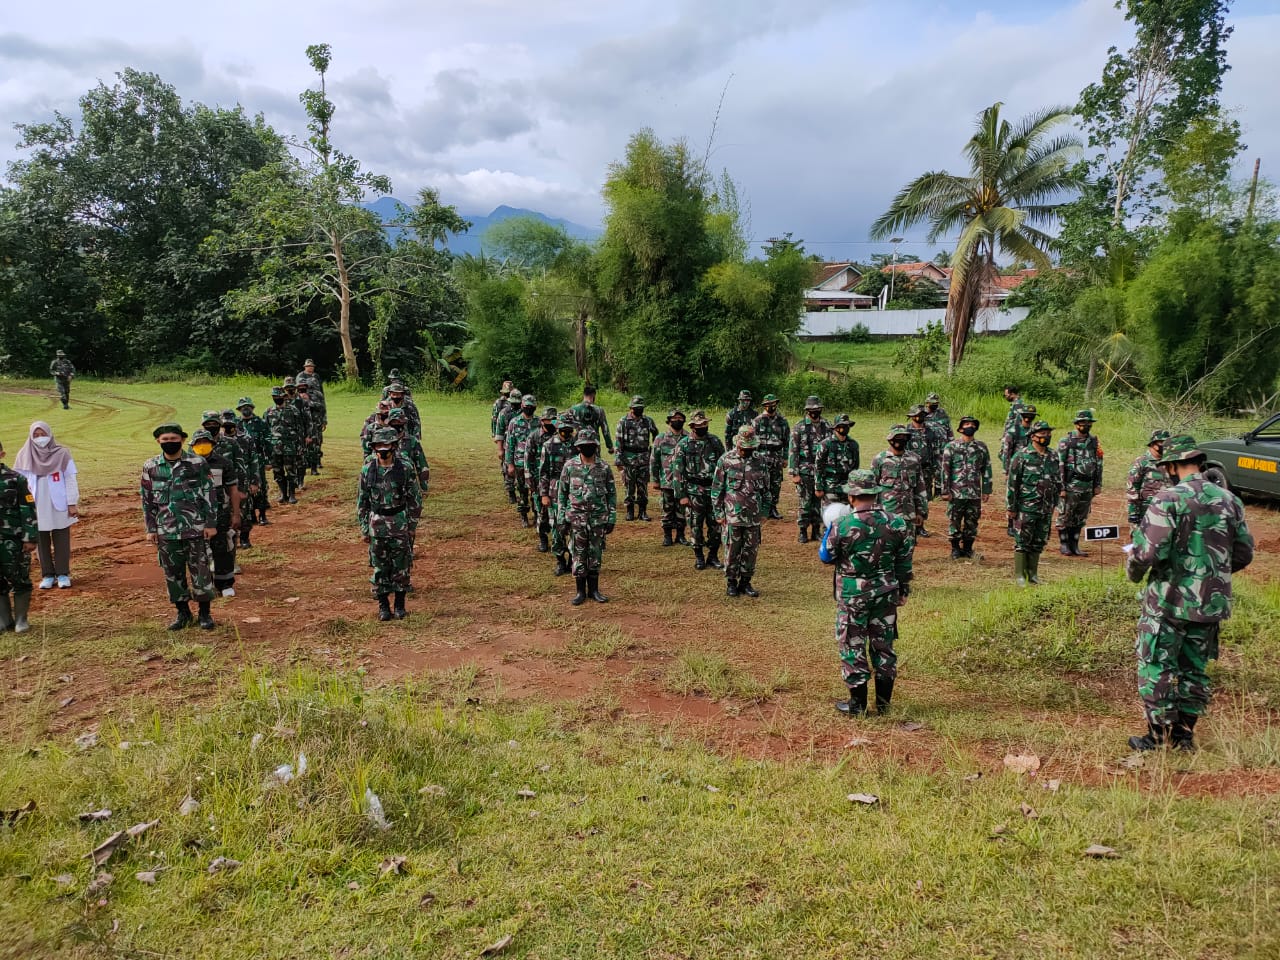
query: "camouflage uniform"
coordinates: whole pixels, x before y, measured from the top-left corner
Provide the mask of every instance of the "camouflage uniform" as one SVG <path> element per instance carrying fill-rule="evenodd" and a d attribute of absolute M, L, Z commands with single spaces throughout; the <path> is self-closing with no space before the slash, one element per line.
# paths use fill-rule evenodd
<path fill-rule="evenodd" d="M 973 543 L 977 537 L 983 499 L 992 493 L 992 471 L 989 450 L 984 442 L 973 439 L 955 438 L 945 447 L 941 458 L 939 474 L 939 495 L 948 501 L 949 537 L 951 542 L 953 559 L 972 556 Z M 959 425 L 963 431 L 968 424 L 980 426 L 975 418 L 963 417 Z"/>
<path fill-rule="evenodd" d="M 677 407 L 669 411 L 666 421 L 670 428 L 658 437 L 652 448 L 650 458 L 650 471 L 654 485 L 661 491 L 663 546 L 672 546 L 676 544 L 686 544 L 684 515 L 679 507 L 671 472 L 671 465 L 677 446 L 686 436 L 683 430 L 685 415 Z M 680 429 L 676 429 L 672 421 L 678 421 Z"/>
<path fill-rule="evenodd" d="M 584 394 L 584 399 L 579 403 L 573 406 L 570 411 L 579 429 L 590 427 L 596 431 L 598 437 L 602 439 L 605 448 L 610 454 L 614 452 L 613 441 L 611 437 L 607 415 L 602 407 L 594 403 L 594 390 L 590 394 L 591 400 Z"/>
<path fill-rule="evenodd" d="M 205 538 L 205 530 L 217 527 L 218 497 L 208 463 L 202 458 L 183 451 L 172 463 L 162 455 L 154 456 L 143 465 L 139 490 L 146 532 L 157 536 L 159 564 L 165 576 L 170 601 L 180 606 L 180 612 L 192 596 L 205 605 L 215 596 L 211 570 L 212 562 L 210 547 Z M 186 436 L 176 424 L 166 424 L 154 431 L 156 436 L 169 431 Z M 190 589 L 186 580 L 190 573 Z"/>
<path fill-rule="evenodd" d="M 208 541 L 212 559 L 212 575 L 215 588 L 227 595 L 233 595 L 235 577 L 237 540 L 235 527 L 239 525 L 239 499 L 244 468 L 240 446 L 234 439 L 219 435 L 216 439 L 208 429 L 194 432 L 189 450 L 196 456 L 203 456 L 209 472 L 215 495 L 216 513 L 214 526 L 218 532 Z M 197 454 L 193 448 L 203 440 L 212 443 L 212 450 L 206 455 Z M 218 417 L 209 418 L 212 411 L 205 411 L 205 422 L 210 422 Z"/>
<path fill-rule="evenodd" d="M 318 471 L 322 465 L 324 432 L 327 427 L 327 403 L 319 375 L 305 371 L 307 366 L 315 366 L 314 361 L 309 358 L 304 361 L 304 370 L 295 375 L 295 381 L 300 385 L 306 384 L 308 397 L 311 402 L 314 416 L 316 421 L 310 462 L 313 473 Z"/>
<path fill-rule="evenodd" d="M 1077 430 L 1066 435 L 1057 445 L 1062 474 L 1063 498 L 1060 505 L 1058 524 L 1061 551 L 1064 555 L 1085 556 L 1078 547 L 1081 529 L 1087 521 L 1094 496 L 1101 490 L 1103 477 L 1103 451 L 1096 436 L 1079 432 L 1080 423 L 1093 423 L 1093 411 L 1080 410 L 1076 419 Z"/>
<path fill-rule="evenodd" d="M 787 463 L 791 437 L 791 427 L 787 419 L 777 412 L 777 396 L 768 393 L 763 400 L 764 411 L 751 422 L 759 445 L 755 457 L 768 470 L 769 480 L 766 508 L 767 516 L 772 519 L 782 519 L 777 509 L 780 495 L 784 468 Z"/>
<path fill-rule="evenodd" d="M 291 376 L 284 379 L 283 386 L 286 396 L 285 405 L 294 407 L 298 413 L 301 437 L 291 479 L 291 498 L 300 489 L 305 486 L 305 479 L 310 458 L 310 448 L 313 444 L 314 427 L 310 401 L 307 397 L 298 394 L 295 379 Z"/>
<path fill-rule="evenodd" d="M 306 446 L 305 467 L 309 468 L 311 475 L 317 475 L 321 465 L 321 453 L 324 431 L 327 424 L 326 408 L 323 401 L 318 401 L 311 396 L 309 384 L 299 384 L 299 398 L 305 400 L 308 406 L 310 430 L 309 437 L 311 443 Z"/>
<path fill-rule="evenodd" d="M 378 427 L 386 426 L 391 407 L 389 401 L 380 400 L 372 414 L 367 417 L 361 428 L 359 437 L 363 456 L 368 457 L 372 452 L 372 439 L 373 433 Z M 501 467 L 501 455 L 499 451 L 499 462 Z"/>
<path fill-rule="evenodd" d="M 735 435 L 734 449 L 724 454 L 716 465 L 711 491 L 712 510 L 716 521 L 723 526 L 722 536 L 726 545 L 726 593 L 730 596 L 740 595 L 759 596 L 750 583 L 754 574 L 761 537 L 761 524 L 768 501 L 769 471 L 751 455 L 757 443 L 753 427 L 744 426 Z"/>
<path fill-rule="evenodd" d="M 926 399 L 926 423 L 937 425 L 935 429 L 940 429 L 945 435 L 947 442 L 954 439 L 951 422 L 948 412 L 940 406 L 940 396 L 935 393 L 930 393 Z"/>
<path fill-rule="evenodd" d="M 721 439 L 709 432 L 709 421 L 704 411 L 696 410 L 691 417 L 692 433 L 681 438 L 676 445 L 669 469 L 673 496 L 678 503 L 686 500 L 685 513 L 691 533 L 695 556 L 695 569 L 702 569 L 709 565 L 714 569 L 724 569 L 719 560 L 721 541 L 720 527 L 714 516 L 711 494 L 711 486 L 716 467 L 725 451 Z M 704 546 L 707 552 L 704 558 Z"/>
<path fill-rule="evenodd" d="M 836 431 L 842 426 L 851 428 L 854 424 L 847 414 L 839 414 L 833 424 L 833 433 L 819 444 L 815 459 L 815 493 L 820 495 L 825 503 L 845 502 L 844 483 L 849 473 L 860 468 L 860 448 L 858 443 L 846 434 L 843 440 Z"/>
<path fill-rule="evenodd" d="M 522 520 L 522 527 L 529 528 L 530 492 L 523 466 L 527 456 L 527 444 L 531 435 L 538 431 L 539 423 L 533 412 L 536 407 L 536 400 L 533 395 L 524 395 L 520 413 L 508 420 L 504 440 L 504 461 L 509 473 L 514 473 L 514 486 L 517 510 Z"/>
<path fill-rule="evenodd" d="M 622 475 L 628 520 L 633 520 L 637 513 L 641 520 L 648 521 L 647 508 L 650 471 L 651 441 L 658 436 L 659 431 L 652 418 L 644 414 L 644 398 L 637 396 L 632 398 L 629 412 L 618 421 L 616 432 L 616 458 L 615 463 Z"/>
<path fill-rule="evenodd" d="M 253 497 L 250 511 L 256 513 L 255 519 L 258 524 L 269 525 L 267 517 L 270 501 L 267 491 L 266 469 L 272 462 L 272 444 L 270 427 L 262 417 L 256 415 L 254 404 L 250 398 L 244 397 L 238 402 L 237 407 L 241 414 L 238 424 L 239 429 L 253 443 L 257 456 L 258 472 L 257 476 L 258 490 Z"/>
<path fill-rule="evenodd" d="M 69 398 L 71 381 L 75 375 L 75 367 L 60 349 L 56 354 L 55 360 L 51 362 L 49 372 L 54 378 L 60 401 L 64 409 L 69 408 Z"/>
<path fill-rule="evenodd" d="M 419 411 L 408 390 L 403 383 L 397 381 L 391 383 L 387 389 L 387 398 L 392 406 L 401 408 L 404 412 L 406 417 L 406 432 L 420 440 L 422 435 L 421 416 Z"/>
<path fill-rule="evenodd" d="M 1002 431 L 1002 440 L 1000 454 L 1001 463 L 1007 474 L 1013 454 L 1025 444 L 1025 439 L 1021 445 L 1013 444 L 1006 450 L 1007 438 L 1011 428 L 1020 423 L 1024 412 L 1030 410 L 1033 422 L 1037 412 L 1034 405 L 1024 404 L 1018 396 L 1010 402 L 1010 407 Z"/>
<path fill-rule="evenodd" d="M 37 519 L 34 499 L 24 475 L 0 463 L 0 633 L 12 627 L 18 632 L 27 632 L 28 626 L 27 617 L 33 588 L 30 576 L 31 556 L 25 545 L 38 543 Z M 10 591 L 13 595 L 12 607 L 10 601 Z"/>
<path fill-rule="evenodd" d="M 1019 403 L 1018 417 L 1006 425 L 1002 437 L 999 455 L 1002 466 L 1007 475 L 1009 468 L 1009 464 L 1014 454 L 1028 445 L 1031 425 L 1035 422 L 1037 415 L 1037 408 L 1033 405 L 1023 405 Z"/>
<path fill-rule="evenodd" d="M 499 446 L 499 464 L 503 482 L 510 503 L 516 504 L 515 479 L 506 468 L 507 463 L 505 442 L 506 430 L 512 418 L 519 414 L 523 396 L 517 388 L 512 388 L 508 395 L 507 405 L 499 411 L 496 418 L 492 424 Z"/>
<path fill-rule="evenodd" d="M 1170 436 L 1169 431 L 1157 430 L 1152 433 L 1148 443 L 1148 450 L 1138 457 L 1130 469 L 1126 481 L 1126 497 L 1128 512 L 1128 521 L 1131 526 L 1139 525 L 1152 498 L 1169 484 L 1164 470 L 1159 464 L 1160 444 Z"/>
<path fill-rule="evenodd" d="M 303 418 L 296 405 L 288 402 L 283 388 L 277 387 L 271 390 L 274 406 L 265 413 L 264 419 L 270 431 L 273 477 L 281 493 L 279 503 L 296 502 L 295 489 L 305 438 Z"/>
<path fill-rule="evenodd" d="M 910 409 L 910 418 L 906 425 L 909 432 L 908 451 L 916 454 L 920 458 L 927 499 L 932 500 L 936 494 L 938 469 L 941 450 L 937 443 L 938 435 L 928 424 L 924 418 L 927 412 L 924 405 L 916 405 Z"/>
<path fill-rule="evenodd" d="M 558 439 L 555 425 L 558 414 L 556 408 L 547 406 L 540 417 L 540 428 L 531 434 L 526 443 L 524 461 L 517 466 L 524 471 L 530 498 L 535 527 L 538 537 L 538 551 L 546 553 L 551 549 L 549 539 L 551 532 L 551 507 L 542 505 L 540 490 L 540 467 L 544 451 L 550 442 Z"/>
<path fill-rule="evenodd" d="M 1019 451 L 1011 460 L 1007 482 L 1006 507 L 1012 518 L 1015 558 L 1015 576 L 1020 585 L 1028 581 L 1038 583 L 1038 560 L 1048 540 L 1053 512 L 1061 492 L 1061 469 L 1057 452 L 1047 445 L 1044 454 L 1037 451 L 1033 443 Z M 1033 424 L 1032 433 L 1052 431 L 1050 425 L 1042 420 Z"/>
<path fill-rule="evenodd" d="M 821 561 L 836 566 L 833 589 L 837 610 L 835 630 L 843 680 L 850 689 L 850 701 L 839 706 L 840 712 L 858 715 L 866 710 L 867 683 L 874 672 L 877 707 L 882 714 L 888 710 L 896 674 L 897 608 L 907 597 L 912 576 L 913 541 L 911 524 L 875 505 L 859 505 L 828 528 L 819 551 Z M 871 470 L 858 470 L 850 472 L 844 485 L 850 496 L 870 497 L 882 491 Z"/>
<path fill-rule="evenodd" d="M 821 537 L 821 505 L 816 495 L 815 474 L 816 459 L 818 447 L 833 431 L 831 422 L 821 417 L 822 405 L 818 397 L 809 395 L 805 402 L 805 417 L 792 428 L 788 464 L 788 473 L 795 478 L 798 500 L 797 521 L 799 542 L 807 542 L 810 536 L 816 541 Z M 808 415 L 814 410 L 820 414 L 816 419 Z"/>
<path fill-rule="evenodd" d="M 543 497 L 548 501 L 543 507 L 542 516 L 549 527 L 551 550 L 558 559 L 554 575 L 559 576 L 569 573 L 568 545 L 566 541 L 567 521 L 558 515 L 558 486 L 564 464 L 575 455 L 572 444 L 576 434 L 576 428 L 570 415 L 566 413 L 558 420 L 556 433 L 542 445 L 539 455 L 537 489 L 540 501 Z"/>
<path fill-rule="evenodd" d="M 379 619 L 388 620 L 392 617 L 388 602 L 389 595 L 395 593 L 397 619 L 404 616 L 404 595 L 412 589 L 413 539 L 422 511 L 422 489 L 414 466 L 396 451 L 386 464 L 375 455 L 365 460 L 360 473 L 357 498 L 357 517 L 362 535 L 369 538 L 369 562 L 373 572 L 370 578 L 373 595 L 379 600 Z M 383 427 L 374 432 L 373 447 L 395 446 L 400 440 L 394 428 Z"/>
<path fill-rule="evenodd" d="M 884 488 L 880 495 L 880 502 L 885 511 L 901 518 L 916 529 L 920 520 L 927 518 L 929 507 L 921 463 L 916 454 L 906 450 L 904 445 L 902 453 L 896 453 L 891 448 L 876 455 L 870 467 L 878 486 Z M 888 440 L 908 438 L 908 429 L 902 425 L 895 425 L 886 436 Z"/>
<path fill-rule="evenodd" d="M 724 440 L 725 448 L 730 451 L 733 447 L 733 442 L 738 430 L 754 421 L 760 415 L 753 407 L 751 403 L 752 398 L 750 392 L 746 390 L 741 390 L 738 396 L 738 404 L 726 412 Z"/>
<path fill-rule="evenodd" d="M 234 410 L 223 410 L 222 434 L 234 444 L 238 451 L 237 459 L 240 472 L 238 487 L 241 495 L 239 539 L 239 548 L 251 547 L 251 530 L 255 522 L 255 513 L 253 506 L 255 494 L 251 488 L 259 488 L 259 479 L 263 466 L 255 441 L 246 433 L 239 429 L 240 421 Z"/>
<path fill-rule="evenodd" d="M 1232 575 L 1251 563 L 1255 544 L 1248 530 L 1241 500 L 1196 472 L 1154 495 L 1136 532 L 1125 569 L 1130 580 L 1140 582 L 1147 575 L 1136 639 L 1139 688 L 1149 726 L 1149 735 L 1129 740 L 1134 749 L 1151 749 L 1170 737 L 1174 745 L 1193 750 L 1192 732 L 1196 719 L 1205 712 L 1211 695 L 1206 663 L 1217 656 L 1219 624 L 1231 615 Z M 1194 462 L 1202 457 L 1192 437 L 1180 436 L 1165 441 L 1161 464 Z"/>
<path fill-rule="evenodd" d="M 607 537 L 616 522 L 616 491 L 613 472 L 607 463 L 599 457 L 597 432 L 592 428 L 579 428 L 575 441 L 575 448 L 596 446 L 596 459 L 587 464 L 580 453 L 564 463 L 557 490 L 557 512 L 562 521 L 568 526 L 572 571 L 578 582 L 578 593 L 572 602 L 579 605 L 588 595 L 602 603 L 606 599 L 598 592 L 598 579 Z"/>

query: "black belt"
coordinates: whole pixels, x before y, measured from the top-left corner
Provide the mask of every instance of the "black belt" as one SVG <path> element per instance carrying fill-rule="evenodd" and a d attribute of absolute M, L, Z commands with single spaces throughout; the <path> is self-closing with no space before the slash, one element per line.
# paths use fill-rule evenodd
<path fill-rule="evenodd" d="M 380 516 L 394 516 L 404 511 L 408 508 L 402 506 L 400 508 L 391 510 L 371 509 L 372 514 Z"/>
<path fill-rule="evenodd" d="M 705 487 L 711 485 L 711 478 L 687 478 L 687 483 L 698 486 Z"/>

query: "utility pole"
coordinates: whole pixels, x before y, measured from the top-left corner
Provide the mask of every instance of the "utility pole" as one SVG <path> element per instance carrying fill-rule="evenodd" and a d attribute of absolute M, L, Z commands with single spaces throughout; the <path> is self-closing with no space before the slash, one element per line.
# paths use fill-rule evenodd
<path fill-rule="evenodd" d="M 1251 223 L 1253 219 L 1259 175 L 1260 165 L 1260 157 L 1255 159 L 1255 163 L 1251 181 L 1246 218 L 1246 223 Z"/>
<path fill-rule="evenodd" d="M 891 264 L 891 277 L 890 284 L 889 301 L 886 301 L 886 308 L 888 302 L 893 300 L 894 284 L 896 276 L 896 257 L 899 244 L 905 240 L 901 237 L 893 237 L 890 241 L 893 246 L 893 250 Z"/>

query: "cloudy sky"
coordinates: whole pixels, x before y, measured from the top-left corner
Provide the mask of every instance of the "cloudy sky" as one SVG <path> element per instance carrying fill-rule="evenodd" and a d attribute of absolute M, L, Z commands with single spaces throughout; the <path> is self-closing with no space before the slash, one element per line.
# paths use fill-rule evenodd
<path fill-rule="evenodd" d="M 959 150 L 979 109 L 1001 99 L 1013 115 L 1049 104 L 1072 104 L 1082 86 L 1098 77 L 1110 45 L 1126 46 L 1129 35 L 1111 0 L 903 0 L 894 3 L 820 0 L 371 0 L 354 6 L 345 0 L 227 0 L 198 4 L 158 0 L 55 0 L 9 5 L 0 20 L 0 120 L 16 123 L 74 111 L 78 95 L 127 66 L 156 72 L 190 100 L 262 112 L 282 132 L 303 133 L 306 123 L 296 94 L 314 81 L 303 51 L 309 43 L 331 43 L 335 143 L 393 181 L 398 197 L 409 199 L 421 185 L 434 185 L 464 213 L 482 214 L 505 202 L 595 225 L 603 215 L 599 185 L 631 134 L 643 126 L 705 150 L 722 91 L 725 98 L 711 147 L 712 167 L 729 169 L 749 202 L 754 239 L 790 231 L 830 259 L 857 258 L 883 246 L 866 244 L 868 226 L 904 182 L 926 169 L 960 166 Z M 1261 155 L 1266 173 L 1280 171 L 1280 101 L 1275 96 L 1275 57 L 1280 48 L 1280 4 L 1273 0 L 1235 0 L 1224 101 L 1242 120 L 1249 149 L 1242 168 Z M 16 158 L 16 133 L 0 136 L 0 164 Z M 906 244 L 903 249 L 929 256 L 933 247 Z"/>

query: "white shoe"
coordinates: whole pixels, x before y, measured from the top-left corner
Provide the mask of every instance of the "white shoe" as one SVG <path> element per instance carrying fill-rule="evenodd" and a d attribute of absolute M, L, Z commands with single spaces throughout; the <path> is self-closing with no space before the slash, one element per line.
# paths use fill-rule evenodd
<path fill-rule="evenodd" d="M 57 584 L 60 589 L 70 588 L 72 584 L 69 576 L 57 576 Z"/>
<path fill-rule="evenodd" d="M 233 575 L 240 575 L 242 571 L 240 566 L 237 563 L 232 570 Z"/>
<path fill-rule="evenodd" d="M 228 587 L 223 589 L 221 593 L 223 597 L 235 597 L 235 591 L 233 587 Z"/>
<path fill-rule="evenodd" d="M 55 579 L 52 577 L 44 577 L 39 584 L 39 589 L 49 589 L 54 587 L 55 583 Z"/>

